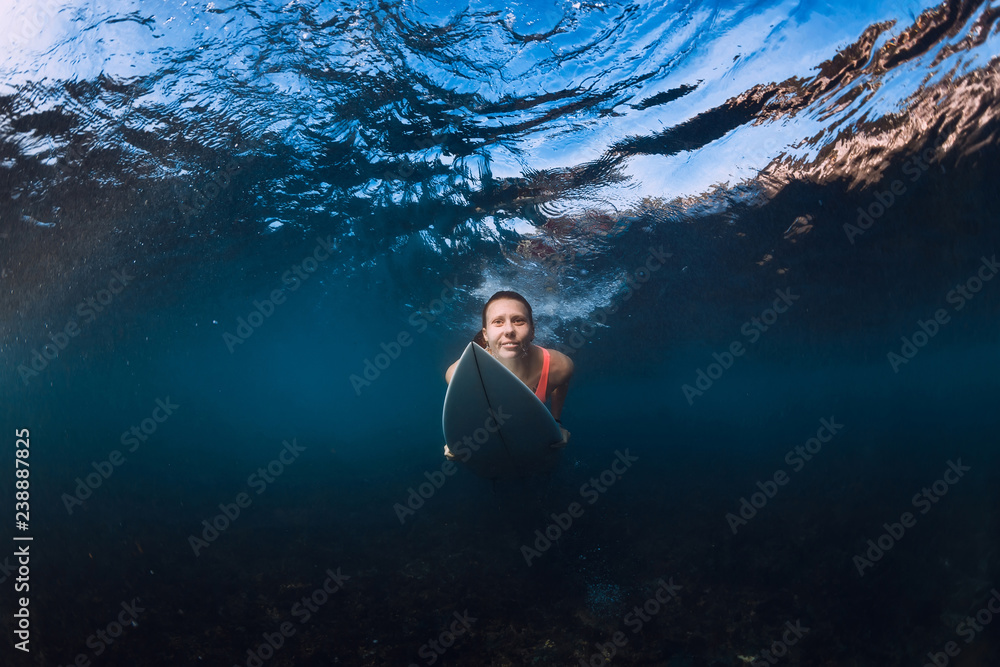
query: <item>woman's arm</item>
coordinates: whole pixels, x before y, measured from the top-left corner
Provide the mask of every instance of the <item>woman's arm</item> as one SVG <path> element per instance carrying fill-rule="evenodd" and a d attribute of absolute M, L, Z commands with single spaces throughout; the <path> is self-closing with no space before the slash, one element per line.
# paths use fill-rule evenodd
<path fill-rule="evenodd" d="M 556 420 L 560 419 L 562 410 L 566 399 L 569 384 L 574 372 L 574 365 L 571 359 L 563 353 L 553 350 L 551 352 L 553 366 L 550 372 L 554 386 L 550 394 L 551 402 L 551 413 Z"/>
<path fill-rule="evenodd" d="M 568 383 L 562 384 L 554 388 L 551 393 L 551 413 L 556 420 L 560 419 L 568 388 Z"/>
<path fill-rule="evenodd" d="M 460 360 L 458 360 L 451 365 L 446 371 L 445 376 L 446 383 L 450 384 L 450 381 L 458 365 Z"/>

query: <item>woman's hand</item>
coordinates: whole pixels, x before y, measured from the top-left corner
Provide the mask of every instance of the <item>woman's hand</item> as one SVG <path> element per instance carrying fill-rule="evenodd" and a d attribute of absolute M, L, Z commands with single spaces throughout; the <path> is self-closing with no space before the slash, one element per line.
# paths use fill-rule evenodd
<path fill-rule="evenodd" d="M 447 444 L 445 444 L 444 447 L 444 455 L 446 459 L 451 460 L 455 460 L 456 456 L 452 453 Z"/>

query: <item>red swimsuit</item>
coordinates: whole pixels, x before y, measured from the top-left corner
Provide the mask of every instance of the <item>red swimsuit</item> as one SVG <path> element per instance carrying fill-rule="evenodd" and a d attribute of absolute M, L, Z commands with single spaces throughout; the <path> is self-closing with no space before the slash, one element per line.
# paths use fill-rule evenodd
<path fill-rule="evenodd" d="M 546 402 L 547 386 L 550 363 L 550 354 L 548 350 L 544 348 L 540 348 L 543 354 L 543 363 L 540 378 L 534 394 L 544 403 Z"/>

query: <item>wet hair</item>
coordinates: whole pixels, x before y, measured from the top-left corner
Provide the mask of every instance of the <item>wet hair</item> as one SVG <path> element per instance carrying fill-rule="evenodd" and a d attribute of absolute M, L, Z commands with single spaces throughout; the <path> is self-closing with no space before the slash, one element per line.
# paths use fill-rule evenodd
<path fill-rule="evenodd" d="M 495 293 L 488 299 L 483 308 L 482 313 L 482 325 L 473 340 L 476 344 L 485 349 L 487 344 L 483 330 L 487 328 L 487 312 L 490 305 L 494 302 L 501 299 L 509 299 L 517 301 L 524 305 L 526 309 L 529 323 L 532 329 L 534 329 L 533 315 L 531 306 L 525 298 L 517 292 L 503 290 Z"/>

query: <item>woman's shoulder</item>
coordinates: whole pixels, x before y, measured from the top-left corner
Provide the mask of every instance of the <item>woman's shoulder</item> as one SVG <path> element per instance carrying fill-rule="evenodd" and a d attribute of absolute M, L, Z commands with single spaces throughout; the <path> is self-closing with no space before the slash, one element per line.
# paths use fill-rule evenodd
<path fill-rule="evenodd" d="M 546 348 L 550 355 L 550 382 L 556 385 L 560 385 L 565 383 L 572 377 L 574 369 L 573 361 L 565 354 L 557 350 Z"/>

